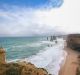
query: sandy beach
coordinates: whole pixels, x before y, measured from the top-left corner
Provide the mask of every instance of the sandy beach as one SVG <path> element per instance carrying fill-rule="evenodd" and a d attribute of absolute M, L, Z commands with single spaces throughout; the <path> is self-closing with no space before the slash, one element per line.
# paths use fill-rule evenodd
<path fill-rule="evenodd" d="M 79 53 L 68 48 L 64 48 L 64 50 L 66 50 L 68 54 L 67 54 L 65 63 L 63 65 L 60 70 L 59 75 L 76 75 L 76 70 L 78 66 L 78 58 L 77 58 L 79 54 Z"/>

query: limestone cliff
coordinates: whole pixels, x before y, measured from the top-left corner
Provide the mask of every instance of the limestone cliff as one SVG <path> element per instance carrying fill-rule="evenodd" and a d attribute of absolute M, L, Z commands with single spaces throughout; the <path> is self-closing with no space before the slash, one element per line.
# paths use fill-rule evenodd
<path fill-rule="evenodd" d="M 51 75 L 49 74 L 48 73 L 44 68 L 37 68 L 35 65 L 28 62 L 21 62 L 19 61 L 15 63 L 11 62 L 13 63 L 6 63 L 5 58 L 5 52 L 3 48 L 0 48 L 0 75 Z"/>
<path fill-rule="evenodd" d="M 49 75 L 47 71 L 46 70 L 42 68 L 38 68 L 33 65 L 34 64 L 23 62 L 20 62 L 16 63 L 12 63 L 0 64 L 0 75 Z"/>
<path fill-rule="evenodd" d="M 80 34 L 69 34 L 67 38 L 67 47 L 71 48 L 71 49 L 80 51 Z"/>

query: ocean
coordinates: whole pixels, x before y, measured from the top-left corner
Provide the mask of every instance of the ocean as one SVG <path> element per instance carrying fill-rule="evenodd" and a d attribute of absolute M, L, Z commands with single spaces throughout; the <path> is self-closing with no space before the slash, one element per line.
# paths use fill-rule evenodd
<path fill-rule="evenodd" d="M 46 68 L 49 73 L 53 75 L 58 75 L 60 68 L 61 65 L 64 61 L 66 54 L 67 53 L 63 50 L 64 46 L 64 41 L 66 41 L 62 39 L 64 38 L 57 38 L 57 43 L 54 42 L 56 41 L 52 41 L 52 42 L 48 40 L 47 41 L 47 37 L 0 37 L 0 47 L 1 45 L 4 49 L 5 47 L 6 54 L 6 58 L 7 62 L 11 62 L 22 61 L 28 61 L 34 64 L 35 66 L 43 68 Z"/>

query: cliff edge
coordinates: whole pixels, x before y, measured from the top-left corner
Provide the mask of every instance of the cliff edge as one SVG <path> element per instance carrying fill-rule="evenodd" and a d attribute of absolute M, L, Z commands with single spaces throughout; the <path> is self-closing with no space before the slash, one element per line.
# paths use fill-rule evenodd
<path fill-rule="evenodd" d="M 33 64 L 29 62 L 21 62 L 19 61 L 15 63 L 11 62 L 12 63 L 6 63 L 5 58 L 5 50 L 2 48 L 0 48 L 0 75 L 50 75 L 52 74 L 48 74 L 48 72 L 43 68 L 38 68 Z"/>

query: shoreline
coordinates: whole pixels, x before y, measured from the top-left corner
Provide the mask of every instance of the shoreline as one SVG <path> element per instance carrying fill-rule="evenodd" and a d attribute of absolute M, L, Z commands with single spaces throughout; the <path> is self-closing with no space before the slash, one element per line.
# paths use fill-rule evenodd
<path fill-rule="evenodd" d="M 66 61 L 66 59 L 68 54 L 65 50 L 64 52 L 64 56 L 63 54 L 64 58 L 61 63 L 60 65 L 60 69 L 63 67 Z M 59 71 L 60 71 L 60 70 L 59 69 Z"/>
<path fill-rule="evenodd" d="M 60 75 L 76 75 L 76 70 L 78 66 L 78 58 L 77 58 L 79 54 L 79 53 L 71 49 L 65 47 L 64 49 L 67 53 L 66 58 L 64 56 L 64 63 L 63 61 L 60 67 L 59 74 Z"/>

